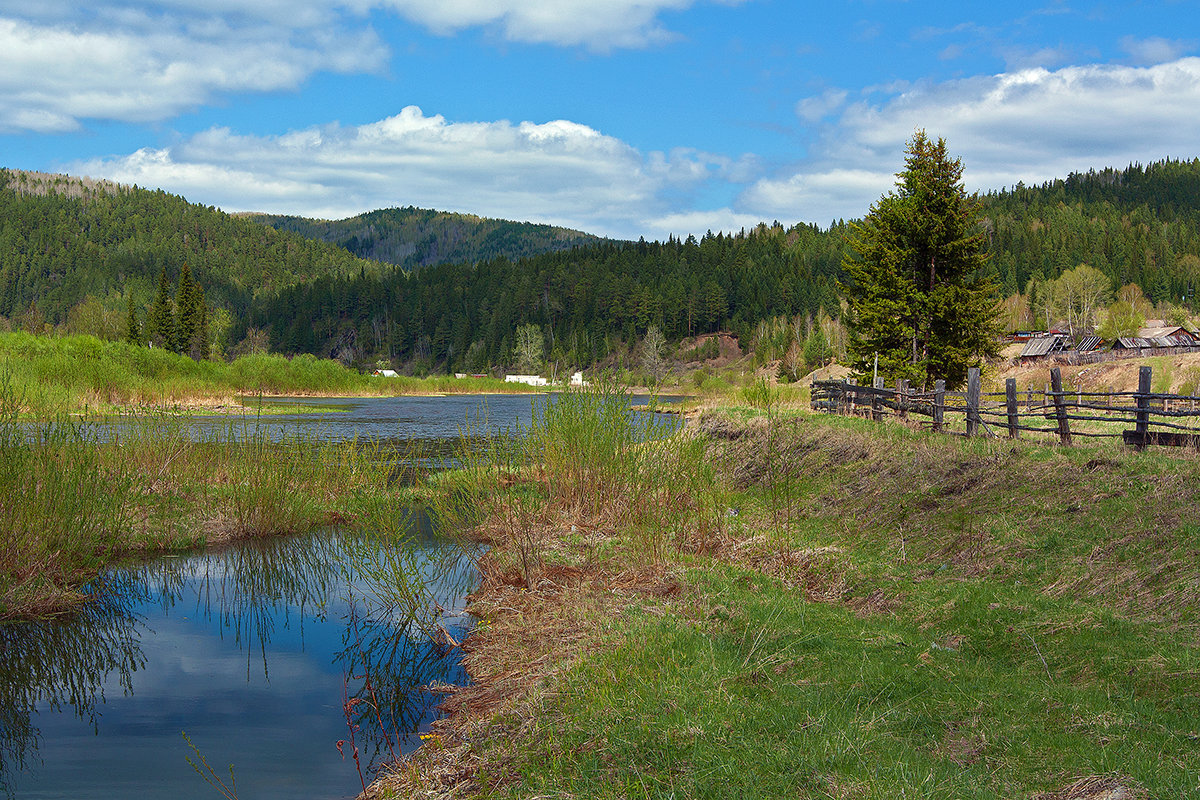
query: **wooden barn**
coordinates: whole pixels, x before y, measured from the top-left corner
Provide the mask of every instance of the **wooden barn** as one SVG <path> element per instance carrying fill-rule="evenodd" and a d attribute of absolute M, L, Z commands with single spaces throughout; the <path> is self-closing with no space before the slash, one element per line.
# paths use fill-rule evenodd
<path fill-rule="evenodd" d="M 1134 350 L 1165 349 L 1200 346 L 1200 340 L 1192 332 L 1181 326 L 1161 326 L 1159 327 L 1146 327 L 1139 330 L 1137 336 L 1131 337 L 1120 337 L 1114 342 L 1113 350 Z"/>

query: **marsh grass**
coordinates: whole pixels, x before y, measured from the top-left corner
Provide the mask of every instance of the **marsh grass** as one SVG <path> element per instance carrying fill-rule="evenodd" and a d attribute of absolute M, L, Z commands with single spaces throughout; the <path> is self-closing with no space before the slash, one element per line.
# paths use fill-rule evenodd
<path fill-rule="evenodd" d="M 245 355 L 232 362 L 200 361 L 159 349 L 103 341 L 91 336 L 43 337 L 21 332 L 0 332 L 0 357 L 11 374 L 11 382 L 22 398 L 22 411 L 30 416 L 45 417 L 64 412 L 94 411 L 122 407 L 221 404 L 235 406 L 239 395 L 337 395 L 389 396 L 461 393 L 528 393 L 529 387 L 492 378 L 382 378 L 360 374 L 334 361 L 303 354 L 291 358 L 266 354 Z"/>
<path fill-rule="evenodd" d="M 281 535 L 332 523 L 384 526 L 400 504 L 411 501 L 411 491 L 393 481 L 405 454 L 358 441 L 331 443 L 302 432 L 273 441 L 256 419 L 230 419 L 222 426 L 200 428 L 191 419 L 155 412 L 94 420 L 59 416 L 47 422 L 27 422 L 19 415 L 24 403 L 9 376 L 0 372 L 0 618 L 41 615 L 63 610 L 86 598 L 80 589 L 107 565 L 126 556 L 186 548 L 238 538 Z"/>
<path fill-rule="evenodd" d="M 136 491 L 135 477 L 129 465 L 107 459 L 100 446 L 87 440 L 81 423 L 64 419 L 28 427 L 18 421 L 19 402 L 8 375 L 0 373 L 0 571 L 0 619 L 18 608 L 38 609 L 58 603 L 69 593 L 64 585 L 87 575 L 113 556 L 122 546 L 123 532 L 134 521 L 130 502 Z"/>
<path fill-rule="evenodd" d="M 703 443 L 681 431 L 675 421 L 652 414 L 630 412 L 630 393 L 614 384 L 601 381 L 590 387 L 573 389 L 534 403 L 531 422 L 505 434 L 484 439 L 471 435 L 468 424 L 456 472 L 436 477 L 430 500 L 445 529 L 478 529 L 504 543 L 501 552 L 512 552 L 519 579 L 531 587 L 545 567 L 546 543 L 566 530 L 620 531 L 632 537 L 631 545 L 652 560 L 660 560 L 709 537 L 718 524 L 717 502 L 711 497 L 715 485 Z"/>

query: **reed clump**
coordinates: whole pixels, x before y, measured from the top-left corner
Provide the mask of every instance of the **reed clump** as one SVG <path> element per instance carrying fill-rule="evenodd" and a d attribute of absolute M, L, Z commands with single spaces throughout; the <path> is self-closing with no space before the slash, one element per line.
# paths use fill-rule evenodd
<path fill-rule="evenodd" d="M 107 565 L 129 555 L 187 548 L 239 538 L 280 535 L 330 524 L 380 524 L 410 495 L 392 480 L 404 455 L 359 442 L 321 442 L 312 434 L 297 433 L 273 440 L 256 420 L 229 420 L 225 425 L 204 429 L 188 418 L 151 413 L 114 419 L 87 420 L 60 416 L 43 423 L 21 419 L 22 399 L 8 374 L 0 374 L 0 619 L 39 616 L 65 610 L 86 599 L 86 585 Z"/>
<path fill-rule="evenodd" d="M 338 362 L 302 353 L 292 358 L 270 354 L 247 354 L 231 362 L 196 360 L 158 348 L 135 346 L 121 341 L 103 341 L 91 336 L 44 337 L 21 332 L 0 332 L 0 355 L 22 400 L 24 413 L 40 418 L 58 413 L 121 407 L 234 404 L 240 395 L 392 396 L 461 393 L 527 393 L 530 387 L 493 378 L 455 378 L 448 376 L 383 378 L 359 373 Z"/>
<path fill-rule="evenodd" d="M 592 536 L 622 535 L 639 554 L 639 559 L 663 560 L 706 541 L 720 525 L 712 468 L 705 455 L 704 443 L 681 430 L 674 419 L 665 421 L 656 415 L 631 413 L 629 392 L 613 383 L 600 382 L 594 386 L 573 389 L 535 402 L 531 422 L 502 436 L 483 438 L 466 433 L 457 471 L 433 477 L 428 495 L 444 529 L 467 529 L 504 545 L 498 551 L 513 556 L 512 568 L 524 584 L 532 586 L 546 567 L 547 548 L 565 533 L 590 531 Z"/>

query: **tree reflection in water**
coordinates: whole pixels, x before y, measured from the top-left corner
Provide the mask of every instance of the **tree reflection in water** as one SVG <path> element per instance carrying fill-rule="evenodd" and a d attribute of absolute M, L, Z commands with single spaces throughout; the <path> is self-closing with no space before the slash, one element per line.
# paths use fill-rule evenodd
<path fill-rule="evenodd" d="M 126 694 L 133 691 L 133 673 L 146 665 L 140 646 L 140 620 L 130 609 L 142 597 L 143 586 L 115 575 L 99 602 L 86 605 L 73 617 L 37 623 L 0 623 L 0 790 L 8 787 L 6 776 L 24 770 L 37 753 L 39 733 L 33 719 L 37 711 L 71 712 L 98 732 L 97 710 L 104 702 L 103 685 L 109 675 L 115 675 L 119 686 Z"/>
<path fill-rule="evenodd" d="M 298 630 L 303 651 L 315 654 L 328 647 L 332 666 L 342 672 L 365 770 L 416 746 L 420 727 L 430 719 L 438 698 L 422 689 L 429 682 L 462 683 L 457 653 L 441 652 L 430 633 L 440 624 L 460 638 L 469 621 L 461 613 L 462 599 L 474 580 L 472 560 L 457 547 L 435 540 L 423 515 L 413 515 L 385 534 L 362 537 L 333 530 L 311 535 L 243 543 L 223 550 L 180 558 L 166 558 L 109 573 L 96 588 L 96 600 L 70 619 L 0 626 L 0 786 L 11 795 L 13 780 L 39 764 L 37 715 L 70 711 L 103 738 L 105 688 L 133 696 L 139 688 L 136 673 L 153 673 L 156 664 L 147 662 L 142 645 L 155 637 L 154 618 L 173 616 L 205 621 L 221 640 L 231 640 L 245 657 L 245 681 L 259 672 L 269 681 L 273 639 L 286 629 L 293 637 Z M 318 622 L 341 626 L 340 642 L 309 641 L 305 630 Z M 379 567 L 406 571 L 389 579 Z"/>

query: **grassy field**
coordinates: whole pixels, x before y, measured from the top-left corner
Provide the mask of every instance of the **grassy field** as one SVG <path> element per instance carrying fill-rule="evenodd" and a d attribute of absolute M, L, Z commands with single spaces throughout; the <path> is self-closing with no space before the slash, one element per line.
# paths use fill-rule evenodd
<path fill-rule="evenodd" d="M 192 406 L 237 405 L 239 395 L 393 396 L 456 393 L 528 393 L 531 388 L 493 378 L 383 378 L 360 374 L 336 362 L 302 354 L 293 358 L 263 354 L 243 356 L 232 362 L 199 361 L 162 350 L 100 340 L 90 336 L 45 337 L 19 332 L 0 334 L 0 356 L 28 415 L 43 416 L 61 412 L 102 411 L 131 406 Z"/>
<path fill-rule="evenodd" d="M 1165 449 L 1141 454 L 1110 444 L 1063 449 L 1047 444 L 936 436 L 894 424 L 779 413 L 775 398 L 747 389 L 745 409 L 703 417 L 689 434 L 645 444 L 642 433 L 586 423 L 609 413 L 604 397 L 584 398 L 536 423 L 527 448 L 484 457 L 470 469 L 438 480 L 447 512 L 493 543 L 473 609 L 481 621 L 463 655 L 476 683 L 448 696 L 445 718 L 418 756 L 372 787 L 372 797 L 590 797 L 1035 798 L 1039 800 L 1200 797 L 1200 461 Z"/>

